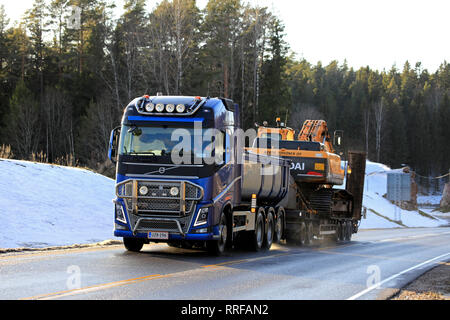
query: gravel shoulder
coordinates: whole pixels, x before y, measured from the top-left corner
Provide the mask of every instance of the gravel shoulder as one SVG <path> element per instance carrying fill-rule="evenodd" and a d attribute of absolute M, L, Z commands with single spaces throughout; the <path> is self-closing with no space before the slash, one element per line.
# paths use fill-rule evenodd
<path fill-rule="evenodd" d="M 450 300 L 450 261 L 440 264 L 424 274 L 405 287 L 400 290 L 396 295 L 391 298 L 393 300 Z"/>

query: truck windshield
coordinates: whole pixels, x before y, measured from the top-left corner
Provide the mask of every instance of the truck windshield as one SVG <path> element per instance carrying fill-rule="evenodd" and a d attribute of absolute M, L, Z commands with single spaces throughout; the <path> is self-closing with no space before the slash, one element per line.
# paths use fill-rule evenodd
<path fill-rule="evenodd" d="M 164 126 L 162 127 L 155 127 L 130 125 L 124 125 L 122 128 L 119 149 L 119 154 L 124 155 L 149 156 L 173 156 L 175 152 L 177 156 L 186 156 L 190 159 L 195 158 L 208 159 L 214 156 L 219 146 L 215 141 L 215 137 L 202 131 L 198 132 L 191 128 L 184 128 Z"/>

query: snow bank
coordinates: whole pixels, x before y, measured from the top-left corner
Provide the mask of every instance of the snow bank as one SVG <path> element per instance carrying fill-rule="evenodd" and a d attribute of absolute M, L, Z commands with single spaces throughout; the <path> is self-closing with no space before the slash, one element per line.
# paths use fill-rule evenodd
<path fill-rule="evenodd" d="M 447 224 L 447 221 L 438 218 L 434 216 L 421 214 L 419 211 L 412 211 L 402 210 L 383 197 L 387 191 L 387 172 L 399 171 L 399 169 L 393 170 L 383 164 L 367 161 L 366 166 L 366 175 L 363 199 L 363 205 L 367 210 L 367 219 L 362 219 L 360 228 L 366 229 L 371 228 L 416 227 L 436 227 Z"/>
<path fill-rule="evenodd" d="M 91 243 L 113 238 L 113 215 L 114 181 L 101 175 L 87 170 L 23 161 L 0 159 L 0 195 L 3 226 L 0 236 L 0 248 L 35 247 L 43 247 L 65 245 L 70 245 L 76 243 Z"/>

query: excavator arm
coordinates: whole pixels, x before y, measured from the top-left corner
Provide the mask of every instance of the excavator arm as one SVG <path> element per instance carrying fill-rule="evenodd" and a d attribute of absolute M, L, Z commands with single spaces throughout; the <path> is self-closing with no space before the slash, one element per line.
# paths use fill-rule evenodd
<path fill-rule="evenodd" d="M 329 134 L 327 125 L 326 121 L 322 120 L 306 120 L 304 123 L 302 128 L 298 136 L 298 140 L 303 141 L 321 142 L 324 145 L 327 152 L 334 153 L 334 149 L 331 142 L 331 138 Z"/>

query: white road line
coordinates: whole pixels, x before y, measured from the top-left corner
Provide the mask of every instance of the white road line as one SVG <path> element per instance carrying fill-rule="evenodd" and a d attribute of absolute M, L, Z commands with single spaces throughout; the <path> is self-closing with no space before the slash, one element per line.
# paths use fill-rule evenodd
<path fill-rule="evenodd" d="M 409 272 L 413 270 L 421 267 L 436 260 L 438 260 L 446 256 L 450 256 L 450 252 L 445 254 L 444 254 L 434 258 L 428 260 L 412 267 L 402 271 L 380 282 L 375 284 L 360 292 L 346 299 L 349 300 L 355 300 L 369 292 L 380 287 L 381 285 L 390 281 L 405 273 Z"/>

